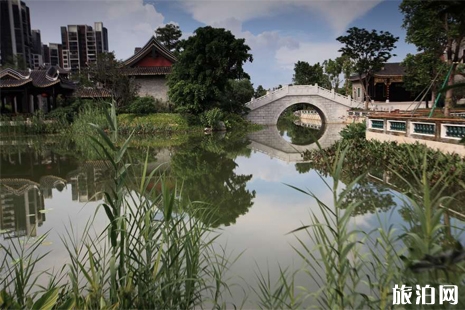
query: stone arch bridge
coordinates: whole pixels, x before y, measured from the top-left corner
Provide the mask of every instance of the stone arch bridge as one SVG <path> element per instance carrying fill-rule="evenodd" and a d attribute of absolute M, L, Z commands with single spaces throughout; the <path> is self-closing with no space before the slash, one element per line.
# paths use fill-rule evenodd
<path fill-rule="evenodd" d="M 285 109 L 293 105 L 300 103 L 306 103 L 312 105 L 316 110 L 324 123 L 341 123 L 345 117 L 346 113 L 349 108 L 359 107 L 362 103 L 354 100 L 349 96 L 344 96 L 336 93 L 332 90 L 325 89 L 316 85 L 303 85 L 285 86 L 272 92 L 268 93 L 264 96 L 254 99 L 245 105 L 250 109 L 247 119 L 255 123 L 265 125 L 273 125 L 277 124 L 278 118 Z"/>

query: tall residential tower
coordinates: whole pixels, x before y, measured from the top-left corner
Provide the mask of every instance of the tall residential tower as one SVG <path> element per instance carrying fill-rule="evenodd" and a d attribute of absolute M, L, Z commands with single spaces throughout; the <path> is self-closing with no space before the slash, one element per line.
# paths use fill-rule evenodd
<path fill-rule="evenodd" d="M 33 68 L 32 45 L 32 40 L 29 8 L 27 7 L 25 3 L 19 0 L 0 0 L 0 62 L 2 65 L 9 62 L 16 62 L 20 60 L 23 62 L 26 67 Z"/>
<path fill-rule="evenodd" d="M 93 27 L 86 25 L 69 25 L 66 27 L 61 27 L 62 47 L 62 51 L 63 67 L 66 69 L 70 69 L 74 71 L 79 71 L 80 69 L 97 60 L 97 55 L 104 52 L 108 52 L 108 33 L 102 22 L 95 22 Z"/>

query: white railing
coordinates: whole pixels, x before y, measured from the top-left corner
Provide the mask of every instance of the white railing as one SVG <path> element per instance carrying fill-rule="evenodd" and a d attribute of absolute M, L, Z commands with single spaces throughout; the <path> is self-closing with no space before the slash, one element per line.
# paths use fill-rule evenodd
<path fill-rule="evenodd" d="M 318 95 L 322 97 L 336 102 L 351 108 L 360 106 L 362 102 L 352 99 L 350 95 L 346 96 L 341 95 L 335 92 L 319 86 L 317 84 L 313 85 L 287 85 L 273 91 L 269 92 L 265 95 L 261 97 L 253 99 L 245 105 L 253 109 L 257 108 L 272 102 L 288 95 Z"/>

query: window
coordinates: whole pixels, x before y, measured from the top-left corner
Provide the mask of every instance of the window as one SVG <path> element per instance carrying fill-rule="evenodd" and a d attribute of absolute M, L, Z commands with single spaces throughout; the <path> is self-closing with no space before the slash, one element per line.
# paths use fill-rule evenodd
<path fill-rule="evenodd" d="M 357 97 L 360 98 L 361 94 L 360 95 L 361 91 L 360 87 L 358 87 L 357 90 Z"/>

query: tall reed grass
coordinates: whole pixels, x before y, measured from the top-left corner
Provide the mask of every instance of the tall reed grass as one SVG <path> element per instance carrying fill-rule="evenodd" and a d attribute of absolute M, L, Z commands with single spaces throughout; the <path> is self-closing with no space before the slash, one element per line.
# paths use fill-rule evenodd
<path fill-rule="evenodd" d="M 227 293 L 228 287 L 222 278 L 230 263 L 226 257 L 214 252 L 213 245 L 217 237 L 201 220 L 207 213 L 200 207 L 195 208 L 199 214 L 185 211 L 194 203 L 180 204 L 181 188 L 169 189 L 162 175 L 158 175 L 156 170 L 147 173 L 148 151 L 142 175 L 132 175 L 136 170 L 131 169 L 131 158 L 127 151 L 131 140 L 130 136 L 120 147 L 116 147 L 117 133 L 116 114 L 113 106 L 110 113 L 105 113 L 109 135 L 98 125 L 91 125 L 97 134 L 91 137 L 96 152 L 106 161 L 112 172 L 112 184 L 104 194 L 105 198 L 97 212 L 105 212 L 109 223 L 103 232 L 94 232 L 92 218 L 78 239 L 71 223 L 65 236 L 61 237 L 69 256 L 69 262 L 55 275 L 33 270 L 48 253 L 39 255 L 37 250 L 41 243 L 39 238 L 26 247 L 18 241 L 14 241 L 10 246 L 0 245 L 4 258 L 0 267 L 0 308 L 77 309 L 136 309 L 187 309 L 208 305 L 215 308 L 224 307 L 221 302 L 223 294 Z M 37 284 L 46 280 L 50 283 L 44 287 Z M 158 192 L 153 184 L 162 184 Z"/>
<path fill-rule="evenodd" d="M 438 175 L 436 170 L 432 171 L 428 167 L 442 165 L 442 157 L 436 156 L 436 162 L 431 162 L 431 157 L 426 151 L 415 146 L 406 146 L 408 157 L 404 154 L 394 159 L 402 165 L 403 169 L 397 170 L 390 165 L 390 173 L 397 176 L 404 184 L 406 189 L 401 196 L 401 204 L 397 210 L 392 210 L 388 217 L 395 211 L 410 213 L 411 222 L 401 229 L 385 219 L 386 215 L 379 212 L 374 213 L 378 222 L 377 227 L 370 231 L 356 225 L 351 217 L 359 205 L 373 202 L 345 198 L 366 175 L 365 173 L 342 184 L 345 162 L 351 147 L 350 143 L 338 143 L 337 148 L 329 154 L 321 150 L 318 155 L 326 167 L 325 171 L 330 178 L 331 182 L 322 177 L 323 181 L 332 193 L 332 205 L 325 204 L 315 193 L 290 186 L 315 200 L 319 206 L 318 210 L 311 212 L 310 223 L 297 228 L 290 233 L 295 235 L 298 244 L 292 247 L 303 261 L 303 267 L 289 279 L 288 271 L 282 273 L 272 286 L 266 274 L 258 273 L 257 282 L 261 289 L 257 293 L 263 308 L 272 308 L 276 309 L 295 308 L 291 305 L 308 305 L 309 300 L 313 300 L 313 306 L 323 309 L 384 309 L 393 308 L 393 289 L 395 285 L 405 285 L 413 287 L 412 307 L 421 308 L 425 306 L 415 304 L 416 300 L 415 290 L 417 285 L 424 286 L 428 284 L 435 288 L 435 309 L 448 309 L 456 306 L 446 303 L 439 305 L 439 286 L 444 284 L 457 285 L 459 292 L 458 308 L 465 308 L 465 299 L 459 297 L 464 288 L 465 271 L 464 266 L 465 252 L 462 247 L 460 237 L 464 229 L 463 224 L 459 227 L 452 227 L 448 215 L 449 210 L 457 201 L 456 196 L 462 194 L 465 188 L 460 176 L 460 169 Z M 298 289 L 294 280 L 298 274 L 321 288 L 313 293 L 303 288 Z M 452 185 L 460 185 L 461 190 L 452 195 L 445 194 Z M 269 287 L 276 287 L 274 291 Z"/>

